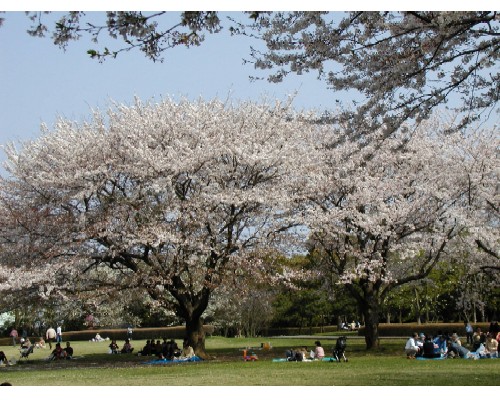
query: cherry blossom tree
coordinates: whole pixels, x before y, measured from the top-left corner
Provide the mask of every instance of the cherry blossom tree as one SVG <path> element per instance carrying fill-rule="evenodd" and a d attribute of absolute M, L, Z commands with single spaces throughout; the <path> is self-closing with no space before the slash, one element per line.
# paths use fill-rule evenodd
<path fill-rule="evenodd" d="M 427 277 L 446 252 L 450 243 L 459 240 L 472 246 L 477 235 L 485 235 L 489 243 L 499 243 L 498 231 L 481 225 L 486 215 L 480 198 L 498 199 L 498 136 L 495 129 L 489 131 L 447 134 L 449 125 L 435 118 L 422 124 L 412 131 L 402 130 L 388 139 L 382 128 L 363 139 L 362 143 L 352 140 L 333 146 L 325 146 L 322 184 L 320 178 L 304 215 L 311 229 L 312 248 L 324 254 L 325 264 L 356 300 L 364 318 L 366 328 L 365 337 L 367 348 L 378 347 L 378 325 L 382 302 L 393 288 Z"/>
<path fill-rule="evenodd" d="M 499 89 L 500 19 L 496 11 L 442 12 L 357 12 L 341 13 L 297 12 L 259 13 L 250 29 L 241 26 L 240 30 L 249 34 L 259 31 L 267 46 L 266 50 L 253 49 L 253 62 L 256 68 L 270 71 L 269 81 L 280 82 L 289 74 L 303 74 L 315 70 L 329 87 L 337 91 L 351 93 L 346 97 L 354 102 L 350 106 L 340 98 L 344 111 L 337 117 L 350 121 L 354 133 L 361 134 L 384 125 L 388 133 L 395 131 L 405 121 L 420 121 L 427 118 L 437 106 L 448 104 L 462 113 L 456 125 L 462 127 L 489 116 L 493 112 L 498 112 Z"/>
<path fill-rule="evenodd" d="M 60 119 L 52 131 L 44 127 L 40 139 L 23 144 L 21 151 L 9 146 L 7 169 L 12 176 L 1 181 L 3 264 L 1 290 L 14 291 L 28 286 L 45 296 L 108 296 L 112 293 L 142 288 L 155 300 L 157 306 L 173 309 L 185 322 L 188 339 L 198 355 L 205 355 L 202 317 L 214 290 L 239 269 L 259 268 L 259 260 L 246 255 L 263 243 L 271 247 L 295 222 L 291 217 L 296 193 L 310 182 L 308 166 L 316 163 L 310 150 L 312 134 L 318 128 L 302 115 L 293 113 L 288 105 L 245 102 L 235 105 L 217 100 L 191 102 L 166 99 L 157 104 L 137 102 L 131 106 L 117 104 L 104 114 L 96 109 L 90 121 L 79 124 Z"/>

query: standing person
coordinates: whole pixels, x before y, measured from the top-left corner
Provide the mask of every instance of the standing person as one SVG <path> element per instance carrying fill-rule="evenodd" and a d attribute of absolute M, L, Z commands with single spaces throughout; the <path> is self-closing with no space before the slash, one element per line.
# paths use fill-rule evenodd
<path fill-rule="evenodd" d="M 10 335 L 12 338 L 13 346 L 16 347 L 16 340 L 18 336 L 18 331 L 14 328 L 13 328 L 10 333 Z"/>
<path fill-rule="evenodd" d="M 62 328 L 60 324 L 59 323 L 56 329 L 56 342 L 58 343 L 62 343 Z"/>
<path fill-rule="evenodd" d="M 55 339 L 56 337 L 56 332 L 51 326 L 47 329 L 46 334 L 46 340 L 49 345 L 49 348 L 52 349 L 52 343 Z"/>
<path fill-rule="evenodd" d="M 467 344 L 472 344 L 473 342 L 473 328 L 470 322 L 467 322 L 465 326 L 466 337 L 467 339 Z"/>
<path fill-rule="evenodd" d="M 132 336 L 133 330 L 131 326 L 128 326 L 127 333 L 127 338 L 130 342 L 132 340 Z"/>
<path fill-rule="evenodd" d="M 42 321 L 41 320 L 39 327 L 39 336 L 44 336 L 45 329 L 46 327 L 44 322 Z"/>

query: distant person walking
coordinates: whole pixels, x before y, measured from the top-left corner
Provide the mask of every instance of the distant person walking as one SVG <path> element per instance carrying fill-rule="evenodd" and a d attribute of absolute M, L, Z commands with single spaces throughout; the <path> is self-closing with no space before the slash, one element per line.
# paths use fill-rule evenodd
<path fill-rule="evenodd" d="M 56 342 L 58 343 L 62 343 L 62 328 L 59 324 L 56 329 Z"/>
<path fill-rule="evenodd" d="M 467 339 L 467 344 L 472 344 L 473 342 L 473 333 L 474 331 L 472 325 L 471 326 L 470 322 L 467 322 L 465 326 L 466 337 Z"/>
<path fill-rule="evenodd" d="M 18 331 L 14 328 L 13 328 L 10 333 L 11 338 L 12 336 L 13 347 L 16 347 L 16 340 L 18 336 Z"/>
<path fill-rule="evenodd" d="M 56 338 L 56 331 L 51 327 L 49 327 L 46 332 L 46 340 L 49 345 L 49 348 L 52 349 L 52 343 Z"/>

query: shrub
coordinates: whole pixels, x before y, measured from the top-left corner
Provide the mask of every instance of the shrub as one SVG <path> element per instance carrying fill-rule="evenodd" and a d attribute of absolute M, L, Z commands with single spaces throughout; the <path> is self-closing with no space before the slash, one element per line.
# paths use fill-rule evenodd
<path fill-rule="evenodd" d="M 137 328 L 133 330 L 132 340 L 162 339 L 164 338 L 171 339 L 178 339 L 183 340 L 185 337 L 185 326 L 175 326 L 173 327 Z M 63 331 L 63 341 L 87 341 L 94 338 L 98 332 L 102 338 L 107 338 L 119 340 L 125 340 L 127 337 L 127 329 L 91 329 L 93 330 L 75 331 Z M 0 345 L 7 346 L 12 344 L 12 339 L 9 337 L 0 339 Z M 210 325 L 205 325 L 204 328 L 206 334 L 211 335 L 215 329 Z M 34 343 L 38 341 L 39 337 L 30 337 L 30 340 Z"/>
<path fill-rule="evenodd" d="M 424 324 L 410 323 L 398 324 L 392 323 L 390 324 L 379 324 L 379 336 L 382 337 L 401 336 L 405 337 L 410 336 L 413 332 L 424 333 L 428 335 L 436 336 L 440 330 L 443 333 L 447 332 L 451 335 L 452 333 L 456 333 L 460 336 L 465 338 L 465 327 L 463 323 L 430 323 Z M 481 322 L 479 323 L 471 323 L 475 331 L 478 326 L 484 331 L 489 330 L 489 323 L 485 322 Z M 358 330 L 358 335 L 363 336 L 365 335 L 365 328 L 363 327 Z"/>

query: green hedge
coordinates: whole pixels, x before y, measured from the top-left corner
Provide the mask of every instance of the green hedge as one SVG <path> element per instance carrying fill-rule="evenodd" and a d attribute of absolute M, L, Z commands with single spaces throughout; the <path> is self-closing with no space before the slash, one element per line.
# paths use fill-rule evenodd
<path fill-rule="evenodd" d="M 263 334 L 266 336 L 286 336 L 309 335 L 313 335 L 322 333 L 327 332 L 334 332 L 338 330 L 336 325 L 334 326 L 312 327 L 304 327 L 300 328 L 296 327 L 272 328 L 267 329 Z"/>
<path fill-rule="evenodd" d="M 379 324 L 379 337 L 409 336 L 414 332 L 435 336 L 440 331 L 444 333 L 447 332 L 451 335 L 453 333 L 457 333 L 461 337 L 465 337 L 465 327 L 463 323 L 430 323 L 422 324 L 412 323 L 398 324 L 393 323 L 389 324 Z M 475 331 L 479 327 L 486 332 L 489 328 L 489 322 L 483 323 L 471 323 Z M 359 336 L 364 336 L 365 332 L 365 328 L 363 327 L 358 330 Z"/>
<path fill-rule="evenodd" d="M 185 336 L 185 326 L 176 326 L 174 327 L 140 328 L 133 329 L 132 340 L 162 339 L 164 338 L 171 339 L 176 339 L 183 340 Z M 107 338 L 119 340 L 125 340 L 127 337 L 127 329 L 91 329 L 93 330 L 75 331 L 71 331 L 63 332 L 63 341 L 87 341 L 94 338 L 98 332 L 102 338 Z M 12 339 L 9 337 L 0 339 L 0 345 L 6 346 L 12 344 Z M 205 325 L 204 328 L 206 334 L 211 335 L 215 329 L 210 325 Z M 40 337 L 30 337 L 30 341 L 34 343 L 38 341 Z"/>

